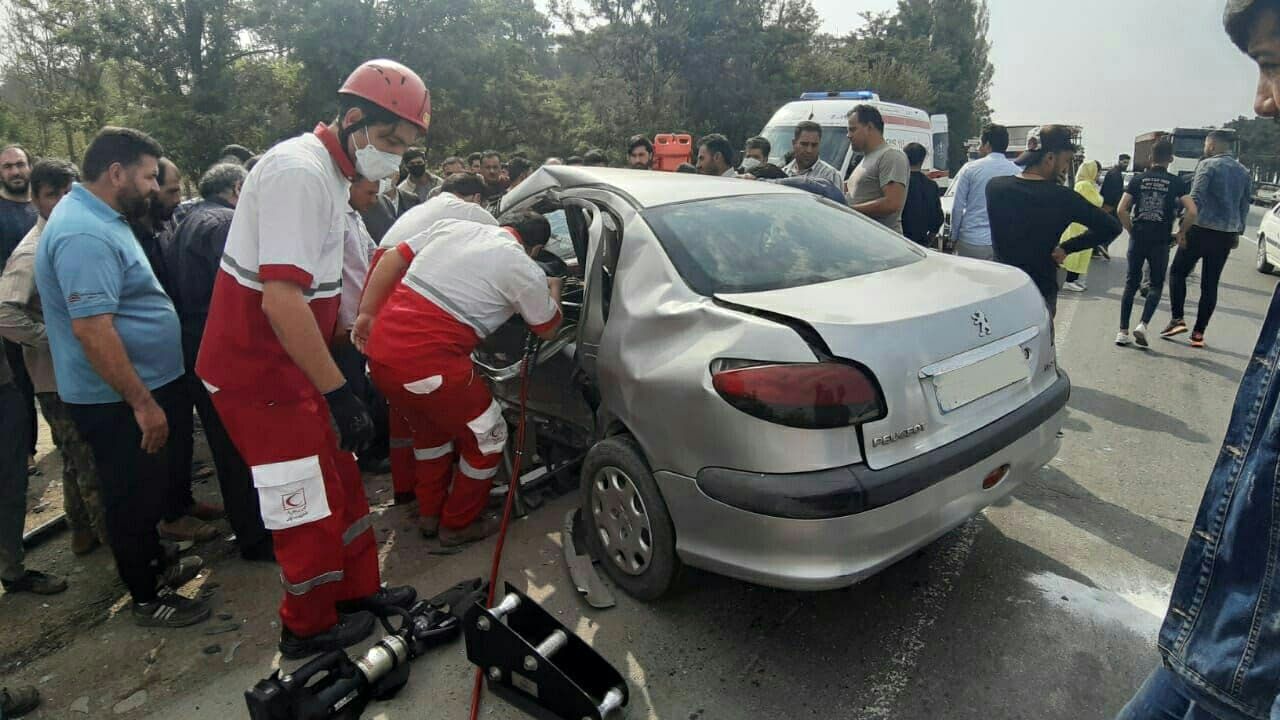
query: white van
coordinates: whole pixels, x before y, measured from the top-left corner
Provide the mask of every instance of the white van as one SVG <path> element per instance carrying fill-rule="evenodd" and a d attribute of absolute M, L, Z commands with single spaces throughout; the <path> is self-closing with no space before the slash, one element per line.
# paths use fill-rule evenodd
<path fill-rule="evenodd" d="M 856 105 L 867 104 L 876 107 L 881 113 L 885 123 L 884 135 L 887 142 L 900 148 L 912 142 L 919 143 L 929 150 L 923 167 L 926 174 L 935 180 L 944 192 L 949 183 L 946 160 L 948 149 L 948 127 L 946 115 L 930 115 L 922 109 L 881 101 L 878 95 L 870 90 L 853 91 L 805 92 L 798 101 L 789 102 L 777 111 L 759 135 L 769 139 L 772 147 L 770 161 L 780 166 L 785 164 L 784 157 L 791 149 L 797 123 L 808 120 L 818 123 L 823 129 L 820 158 L 835 167 L 846 180 L 861 157 L 852 151 L 847 136 L 847 115 Z"/>

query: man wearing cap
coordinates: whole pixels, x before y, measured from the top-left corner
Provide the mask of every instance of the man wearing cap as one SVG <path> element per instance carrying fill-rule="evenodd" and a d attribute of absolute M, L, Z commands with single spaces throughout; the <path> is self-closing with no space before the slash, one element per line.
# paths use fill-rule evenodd
<path fill-rule="evenodd" d="M 1280 555 L 1277 551 L 1280 517 L 1275 510 L 1280 494 L 1280 350 L 1280 294 L 1274 295 L 1237 395 L 1223 444 L 1211 473 L 1174 582 L 1169 607 L 1157 639 L 1160 661 L 1117 720 L 1150 720 L 1176 718 L 1191 720 L 1256 720 L 1280 718 Z M 1230 39 L 1257 62 L 1260 72 L 1254 109 L 1260 117 L 1280 118 L 1280 0 L 1230 0 L 1224 19 Z"/>
<path fill-rule="evenodd" d="M 416 598 L 412 588 L 380 588 L 377 552 L 359 469 L 352 453 L 372 440 L 373 426 L 369 413 L 347 383 L 329 351 L 339 311 L 349 190 L 357 174 L 373 182 L 393 175 L 400 166 L 402 154 L 425 134 L 430 120 L 430 95 L 422 80 L 411 69 L 390 60 L 372 60 L 355 69 L 339 91 L 340 115 L 331 123 L 317 125 L 314 131 L 276 145 L 259 160 L 242 189 L 217 277 L 196 369 L 233 441 L 251 468 L 265 526 L 271 530 L 285 592 L 280 608 L 282 623 L 281 654 L 288 659 L 351 646 L 372 632 L 375 617 L 360 610 L 374 604 L 406 607 Z"/>
<path fill-rule="evenodd" d="M 1015 162 L 1024 169 L 1020 175 L 993 178 L 986 188 L 988 213 L 995 256 L 998 261 L 1021 269 L 1029 275 L 1041 293 L 1051 316 L 1055 314 L 1058 291 L 1057 266 L 1070 253 L 1108 243 L 1122 231 L 1119 222 L 1062 183 L 1073 165 L 1076 150 L 1069 128 L 1059 125 L 1047 125 L 1040 128 L 1036 148 L 1023 153 Z M 1062 234 L 1075 221 L 1089 229 L 1084 234 L 1058 245 Z"/>

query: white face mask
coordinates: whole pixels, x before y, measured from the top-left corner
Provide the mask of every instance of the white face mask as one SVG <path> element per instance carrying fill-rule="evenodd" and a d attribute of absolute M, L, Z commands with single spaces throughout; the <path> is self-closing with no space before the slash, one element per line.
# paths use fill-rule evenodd
<path fill-rule="evenodd" d="M 371 181 L 379 181 L 392 175 L 397 172 L 400 166 L 401 156 L 380 150 L 373 145 L 366 126 L 365 130 L 367 145 L 356 150 L 355 166 L 359 174 Z"/>
<path fill-rule="evenodd" d="M 757 159 L 753 157 L 745 157 L 741 164 L 741 169 L 745 172 L 760 166 L 762 163 Z"/>
<path fill-rule="evenodd" d="M 379 193 L 385 195 L 389 195 L 393 186 L 392 180 L 389 176 L 379 181 Z"/>

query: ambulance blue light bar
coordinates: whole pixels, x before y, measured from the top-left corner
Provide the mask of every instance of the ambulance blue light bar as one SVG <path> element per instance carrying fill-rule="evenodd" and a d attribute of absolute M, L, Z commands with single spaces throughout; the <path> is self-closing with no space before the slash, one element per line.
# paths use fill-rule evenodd
<path fill-rule="evenodd" d="M 837 91 L 815 92 L 804 92 L 800 97 L 801 100 L 821 100 L 834 99 L 857 100 L 874 100 L 876 96 L 874 92 L 867 90 L 859 90 L 857 91 Z"/>

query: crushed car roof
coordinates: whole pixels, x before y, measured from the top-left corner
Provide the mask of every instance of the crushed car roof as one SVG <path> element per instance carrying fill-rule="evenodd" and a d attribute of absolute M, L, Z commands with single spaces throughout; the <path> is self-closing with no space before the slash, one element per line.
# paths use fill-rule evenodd
<path fill-rule="evenodd" d="M 569 189 L 587 187 L 595 187 L 614 190 L 625 196 L 639 209 L 703 199 L 748 195 L 805 193 L 805 191 L 767 182 L 681 173 L 613 168 L 553 165 L 542 167 L 504 197 L 501 210 L 505 211 L 551 188 Z"/>

